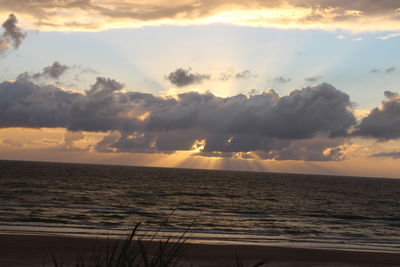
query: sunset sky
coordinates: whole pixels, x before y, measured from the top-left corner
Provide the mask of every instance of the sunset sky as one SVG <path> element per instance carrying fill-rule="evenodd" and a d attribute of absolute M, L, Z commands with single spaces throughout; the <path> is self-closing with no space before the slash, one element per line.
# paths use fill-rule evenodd
<path fill-rule="evenodd" d="M 165 1 L 147 0 L 127 1 L 63 0 L 0 0 L 0 19 L 2 26 L 0 33 L 0 159 L 32 160 L 195 168 L 203 168 L 385 177 L 400 177 L 400 64 L 400 2 L 396 0 L 266 0 L 262 1 L 190 0 Z"/>

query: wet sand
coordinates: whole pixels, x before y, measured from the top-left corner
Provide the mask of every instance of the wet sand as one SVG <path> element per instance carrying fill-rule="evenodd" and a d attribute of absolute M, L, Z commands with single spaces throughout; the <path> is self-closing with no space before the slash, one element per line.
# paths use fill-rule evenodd
<path fill-rule="evenodd" d="M 188 263 L 183 266 L 236 266 L 235 255 L 237 253 L 240 259 L 244 261 L 244 267 L 268 258 L 268 262 L 263 266 L 361 266 L 400 266 L 400 253 L 372 252 L 314 249 L 290 248 L 280 247 L 241 245 L 217 245 L 187 244 L 182 257 L 182 263 Z M 21 235 L 2 234 L 0 237 L 0 266 L 53 266 L 50 255 L 51 253 L 55 255 L 58 260 L 63 261 L 64 265 L 73 264 L 77 258 L 83 255 L 90 255 L 94 248 L 104 247 L 109 241 L 102 239 L 81 238 L 53 236 Z"/>

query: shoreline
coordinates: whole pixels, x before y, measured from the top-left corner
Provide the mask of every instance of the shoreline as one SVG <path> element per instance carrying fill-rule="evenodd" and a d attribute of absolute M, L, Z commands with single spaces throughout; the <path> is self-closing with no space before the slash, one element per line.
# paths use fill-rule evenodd
<path fill-rule="evenodd" d="M 400 246 L 393 247 L 382 244 L 381 246 L 374 244 L 358 244 L 331 242 L 324 242 L 324 240 L 317 241 L 315 240 L 306 240 L 272 239 L 268 241 L 255 241 L 235 239 L 223 239 L 219 238 L 215 239 L 200 238 L 197 232 L 188 232 L 186 242 L 193 245 L 228 246 L 243 246 L 266 247 L 276 247 L 325 250 L 343 251 L 389 253 L 400 253 Z M 114 232 L 114 230 L 99 232 L 97 228 L 95 232 L 91 233 L 85 232 L 65 232 L 35 231 L 31 230 L 25 231 L 4 231 L 0 229 L 0 236 L 4 235 L 19 236 L 35 236 L 67 238 L 87 239 L 90 240 L 104 240 L 108 239 L 113 240 L 119 240 L 124 238 L 129 231 L 129 229 L 121 230 L 117 229 L 118 233 Z M 158 240 L 165 241 L 168 237 L 171 241 L 175 240 L 181 236 L 182 232 L 160 231 L 158 235 L 165 238 L 157 239 Z M 148 238 L 152 238 L 152 232 L 157 231 L 154 229 L 150 230 L 142 230 L 138 231 L 142 240 L 146 240 L 145 234 Z"/>
<path fill-rule="evenodd" d="M 235 266 L 235 257 L 236 253 L 245 264 L 253 264 L 262 260 L 269 259 L 267 266 L 400 266 L 400 252 L 388 252 L 345 250 L 314 248 L 302 248 L 271 246 L 249 245 L 216 245 L 187 243 L 186 248 L 183 252 L 182 259 L 183 263 L 191 263 L 195 266 Z M 58 236 L 7 234 L 0 234 L 0 266 L 16 266 L 20 267 L 31 266 L 53 266 L 49 257 L 50 253 L 54 253 L 56 257 L 65 260 L 64 264 L 73 261 L 83 254 L 89 255 L 94 248 L 104 247 L 114 241 L 101 238 L 89 238 Z M 47 261 L 43 264 L 46 257 Z"/>

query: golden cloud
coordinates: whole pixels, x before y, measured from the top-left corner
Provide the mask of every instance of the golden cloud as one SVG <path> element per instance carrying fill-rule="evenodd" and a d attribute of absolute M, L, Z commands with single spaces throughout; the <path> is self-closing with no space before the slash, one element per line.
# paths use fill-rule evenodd
<path fill-rule="evenodd" d="M 252 0 L 245 1 L 231 0 L 178 0 L 174 1 L 158 0 L 127 0 L 123 1 L 107 0 L 17 0 L 0 0 L 0 14 L 4 17 L 11 13 L 16 13 L 25 25 L 30 28 L 42 30 L 71 31 L 96 31 L 116 28 L 139 27 L 150 25 L 197 25 L 217 23 L 263 27 L 331 30 L 344 29 L 356 32 L 369 31 L 387 31 L 400 30 L 400 19 L 399 15 L 400 5 L 399 1 L 395 0 L 380 1 L 372 0 Z"/>

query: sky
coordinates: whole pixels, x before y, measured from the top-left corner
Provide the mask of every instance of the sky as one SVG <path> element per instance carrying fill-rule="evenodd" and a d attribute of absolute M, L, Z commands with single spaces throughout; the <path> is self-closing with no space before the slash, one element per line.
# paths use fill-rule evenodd
<path fill-rule="evenodd" d="M 325 174 L 400 178 L 400 99 L 398 86 L 400 79 L 400 55 L 397 51 L 400 43 L 400 3 L 395 0 L 376 1 L 312 0 L 228 1 L 224 0 L 144 1 L 47 0 L 43 1 L 0 0 L 0 147 L 0 159 L 53 161 L 190 168 Z"/>

